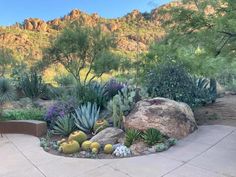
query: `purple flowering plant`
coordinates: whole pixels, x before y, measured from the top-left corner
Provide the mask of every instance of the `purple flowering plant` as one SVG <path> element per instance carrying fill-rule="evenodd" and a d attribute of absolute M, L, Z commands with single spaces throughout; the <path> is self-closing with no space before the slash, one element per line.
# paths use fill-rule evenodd
<path fill-rule="evenodd" d="M 48 109 L 44 117 L 44 119 L 49 125 L 51 127 L 53 126 L 56 120 L 58 120 L 59 117 L 64 117 L 65 115 L 73 113 L 76 106 L 75 102 L 72 100 L 71 100 L 64 102 L 65 101 L 61 101 L 56 103 L 50 107 Z"/>

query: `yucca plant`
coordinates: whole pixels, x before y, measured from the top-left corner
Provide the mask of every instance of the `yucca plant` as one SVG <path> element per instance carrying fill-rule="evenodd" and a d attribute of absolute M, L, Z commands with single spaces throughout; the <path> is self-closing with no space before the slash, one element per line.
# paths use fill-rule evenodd
<path fill-rule="evenodd" d="M 16 96 L 16 93 L 14 87 L 10 84 L 8 80 L 4 78 L 0 78 L 0 115 L 2 112 L 2 105 L 6 102 L 13 100 Z"/>
<path fill-rule="evenodd" d="M 139 130 L 133 129 L 127 129 L 125 135 L 125 145 L 128 147 L 130 147 L 134 142 L 135 141 L 141 138 L 141 132 Z"/>
<path fill-rule="evenodd" d="M 46 91 L 46 85 L 43 83 L 42 78 L 42 77 L 35 72 L 31 72 L 30 74 L 26 74 L 21 78 L 20 82 L 20 86 L 22 90 L 26 96 L 31 98 L 33 99 L 43 95 Z"/>
<path fill-rule="evenodd" d="M 86 104 L 81 106 L 76 109 L 75 110 L 75 114 L 72 114 L 74 118 L 75 122 L 75 125 L 81 130 L 87 133 L 91 133 L 93 129 L 94 125 L 96 121 L 99 117 L 100 109 L 95 102 L 94 104 L 93 104 L 89 102 Z"/>
<path fill-rule="evenodd" d="M 150 128 L 148 129 L 143 133 L 142 137 L 145 143 L 146 143 L 150 146 L 152 146 L 163 141 L 163 137 L 162 133 L 158 130 L 154 128 Z"/>
<path fill-rule="evenodd" d="M 66 136 L 67 136 L 75 130 L 76 130 L 76 126 L 75 125 L 74 120 L 70 115 L 66 115 L 62 117 L 61 117 L 56 121 L 54 126 L 53 127 L 53 132 L 52 130 L 53 134 L 61 135 Z"/>

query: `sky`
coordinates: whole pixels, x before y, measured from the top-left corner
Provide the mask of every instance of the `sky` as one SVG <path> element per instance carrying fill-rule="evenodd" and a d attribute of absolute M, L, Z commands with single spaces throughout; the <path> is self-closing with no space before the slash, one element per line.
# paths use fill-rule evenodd
<path fill-rule="evenodd" d="M 55 18 L 62 17 L 67 14 L 73 9 L 79 9 L 90 14 L 93 13 L 98 13 L 101 17 L 112 18 L 120 17 L 135 9 L 137 9 L 143 12 L 148 12 L 152 9 L 158 6 L 162 5 L 171 1 L 172 0 L 0 0 L 0 25 L 6 26 L 11 25 L 17 22 L 23 22 L 27 18 L 38 18 L 42 19 L 46 21 L 51 20 Z"/>

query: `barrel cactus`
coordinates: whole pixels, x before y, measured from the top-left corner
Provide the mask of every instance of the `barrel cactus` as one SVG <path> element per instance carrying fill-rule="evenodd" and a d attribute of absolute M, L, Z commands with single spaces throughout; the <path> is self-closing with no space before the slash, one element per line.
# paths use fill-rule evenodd
<path fill-rule="evenodd" d="M 82 148 L 85 152 L 86 151 L 90 150 L 90 147 L 92 143 L 91 141 L 84 141 L 82 144 Z"/>
<path fill-rule="evenodd" d="M 104 153 L 108 154 L 112 154 L 113 150 L 113 148 L 112 144 L 108 144 L 104 146 Z"/>
<path fill-rule="evenodd" d="M 103 130 L 108 127 L 109 127 L 109 124 L 107 120 L 103 119 L 100 119 L 96 121 L 93 128 L 93 132 L 96 133 L 97 133 Z"/>
<path fill-rule="evenodd" d="M 78 142 L 74 140 L 66 142 L 65 142 L 60 145 L 59 150 L 59 151 L 64 153 L 66 154 L 70 154 L 78 152 L 80 148 L 80 146 Z"/>
<path fill-rule="evenodd" d="M 74 140 L 78 142 L 80 144 L 81 144 L 85 141 L 87 140 L 87 135 L 82 131 L 76 131 L 72 133 L 71 133 L 68 139 L 69 141 Z"/>

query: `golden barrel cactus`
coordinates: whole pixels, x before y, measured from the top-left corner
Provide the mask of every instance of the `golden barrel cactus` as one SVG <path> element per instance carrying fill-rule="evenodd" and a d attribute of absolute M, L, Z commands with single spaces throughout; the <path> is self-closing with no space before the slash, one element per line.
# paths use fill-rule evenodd
<path fill-rule="evenodd" d="M 72 133 L 71 133 L 68 139 L 68 141 L 74 140 L 78 142 L 80 144 L 81 144 L 85 141 L 87 140 L 87 135 L 82 131 L 76 131 Z"/>
<path fill-rule="evenodd" d="M 92 143 L 91 141 L 84 141 L 82 144 L 82 148 L 85 152 L 86 151 L 90 150 L 90 147 Z"/>
<path fill-rule="evenodd" d="M 109 127 L 109 124 L 107 120 L 103 119 L 100 119 L 96 121 L 93 128 L 93 132 L 96 133 L 97 133 L 103 130 L 108 127 Z"/>
<path fill-rule="evenodd" d="M 106 144 L 104 147 L 104 153 L 108 154 L 112 154 L 113 150 L 113 148 L 112 144 Z"/>
<path fill-rule="evenodd" d="M 72 141 L 65 142 L 60 145 L 59 150 L 59 151 L 64 153 L 66 154 L 70 154 L 78 152 L 80 150 L 80 146 L 78 142 L 74 140 L 70 140 Z"/>
<path fill-rule="evenodd" d="M 95 148 L 99 150 L 100 148 L 100 144 L 97 142 L 92 142 L 90 146 L 91 151 L 94 147 Z"/>

